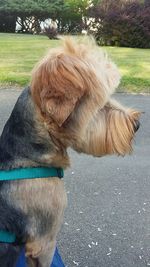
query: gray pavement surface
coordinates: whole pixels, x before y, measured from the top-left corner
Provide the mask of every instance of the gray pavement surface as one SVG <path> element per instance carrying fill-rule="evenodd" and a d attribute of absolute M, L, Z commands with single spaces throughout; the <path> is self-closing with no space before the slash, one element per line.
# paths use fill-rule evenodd
<path fill-rule="evenodd" d="M 65 176 L 66 189 L 68 196 L 68 207 L 65 213 L 64 223 L 58 238 L 58 246 L 64 261 L 67 267 L 72 267 L 76 266 L 83 267 L 141 267 L 150 266 L 150 96 L 118 94 L 114 97 L 130 107 L 135 107 L 146 113 L 142 115 L 141 122 L 141 126 L 136 136 L 134 146 L 134 152 L 132 156 L 121 157 L 109 156 L 101 158 L 95 158 L 91 156 L 79 155 L 71 150 L 70 153 L 72 163 L 72 167 L 66 171 Z M 0 89 L 0 129 L 1 131 L 7 118 L 21 90 L 4 90 Z"/>

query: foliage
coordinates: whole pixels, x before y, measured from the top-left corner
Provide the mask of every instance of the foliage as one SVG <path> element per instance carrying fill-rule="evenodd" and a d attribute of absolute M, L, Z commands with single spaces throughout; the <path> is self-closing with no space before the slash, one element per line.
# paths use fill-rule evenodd
<path fill-rule="evenodd" d="M 0 0 L 0 16 L 4 15 L 5 16 L 10 16 L 16 19 L 20 27 L 20 32 L 26 33 L 39 33 L 40 29 L 39 25 L 41 21 L 43 21 L 48 18 L 52 19 L 53 21 L 57 21 L 58 25 L 58 32 L 69 33 L 76 33 L 81 32 L 83 28 L 86 29 L 87 19 L 87 15 L 88 9 L 91 4 L 95 5 L 95 4 L 101 0 L 41 0 Z M 0 20 L 0 28 L 3 23 Z M 9 31 L 12 31 L 11 27 Z M 13 30 L 14 33 L 14 27 Z"/>
<path fill-rule="evenodd" d="M 84 19 L 87 15 L 87 11 L 90 3 L 90 0 L 64 0 L 64 4 L 62 12 L 61 12 L 59 17 L 57 18 L 58 22 L 58 27 L 60 32 L 71 33 L 76 33 L 81 32 L 84 27 Z"/>
<path fill-rule="evenodd" d="M 16 24 L 16 18 L 15 16 L 11 16 L 11 15 L 6 16 L 2 14 L 0 14 L 0 32 L 15 32 Z"/>
<path fill-rule="evenodd" d="M 47 27 L 45 27 L 44 30 L 45 35 L 50 39 L 58 39 L 57 35 L 58 33 L 56 28 L 49 26 Z"/>
<path fill-rule="evenodd" d="M 59 14 L 62 10 L 63 2 L 63 0 L 12 0 L 0 0 L 0 16 L 1 18 L 3 14 L 6 18 L 6 22 L 8 20 L 8 16 L 15 18 L 21 27 L 21 32 L 25 32 L 32 33 L 34 32 L 39 33 L 40 29 L 39 25 L 41 20 L 45 20 L 46 18 L 50 18 L 55 20 L 59 15 Z M 0 29 L 3 22 L 0 21 Z M 9 28 L 9 25 L 5 25 L 6 28 Z"/>
<path fill-rule="evenodd" d="M 120 5 L 114 1 L 108 0 L 107 5 L 103 4 L 93 7 L 90 11 L 90 16 L 96 19 L 92 24 L 96 38 L 98 43 L 104 45 L 115 45 L 129 47 L 149 48 L 150 46 L 150 5 L 146 4 L 135 1 L 128 2 L 119 0 L 120 1 Z M 108 5 L 109 1 L 110 5 Z"/>
<path fill-rule="evenodd" d="M 57 11 L 59 11 L 61 9 L 63 2 L 62 0 L 18 0 L 0 0 L 0 12 L 2 12 L 6 14 L 9 14 L 19 16 L 33 16 L 33 15 L 44 18 L 45 17 L 46 18 L 50 17 L 52 18 L 57 17 Z"/>
<path fill-rule="evenodd" d="M 16 19 L 17 17 L 17 21 L 20 26 L 20 32 L 35 33 L 39 33 L 40 29 L 39 25 L 41 21 L 43 21 L 48 18 L 58 22 L 58 28 L 59 32 L 74 33 L 82 32 L 83 27 L 85 30 L 87 21 L 86 21 L 88 9 L 91 4 L 95 5 L 99 0 L 41 0 L 0 0 L 0 16 L 4 15 L 7 23 L 8 17 L 9 15 Z M 14 31 L 14 27 L 13 30 L 9 27 L 9 23 L 7 26 L 5 22 L 5 28 L 9 28 L 9 31 Z M 0 26 L 4 23 L 0 21 Z"/>
<path fill-rule="evenodd" d="M 58 31 L 62 33 L 81 33 L 82 29 L 86 29 L 87 21 L 87 15 L 89 6 L 97 4 L 101 0 L 41 0 L 0 0 L 0 18 L 1 16 L 0 25 L 0 29 L 6 29 L 6 31 L 11 32 L 15 31 L 14 27 L 10 27 L 10 23 L 8 22 L 10 19 L 10 15 L 20 26 L 20 32 L 27 33 L 40 33 L 40 23 L 46 19 L 49 18 L 58 23 Z"/>

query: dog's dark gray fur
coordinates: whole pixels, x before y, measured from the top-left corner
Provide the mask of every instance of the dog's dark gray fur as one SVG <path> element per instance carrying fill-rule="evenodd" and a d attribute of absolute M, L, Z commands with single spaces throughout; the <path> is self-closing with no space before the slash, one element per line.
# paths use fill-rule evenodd
<path fill-rule="evenodd" d="M 26 88 L 23 92 L 19 98 L 13 110 L 11 115 L 6 124 L 0 138 L 0 169 L 8 169 L 21 167 L 25 165 L 31 166 L 31 160 L 34 166 L 40 165 L 40 161 L 41 155 L 48 152 L 48 147 L 46 142 L 44 138 L 40 137 L 37 131 L 36 126 L 36 121 L 34 117 L 35 114 L 34 109 L 34 105 L 30 93 L 30 88 Z M 30 163 L 27 162 L 30 161 Z"/>
<path fill-rule="evenodd" d="M 41 165 L 40 161 L 41 155 L 48 152 L 48 146 L 46 146 L 45 140 L 38 136 L 35 123 L 34 112 L 34 105 L 31 99 L 30 88 L 26 88 L 21 95 L 18 100 L 3 130 L 2 134 L 0 138 L 0 170 L 8 170 L 14 168 L 19 168 L 25 166 L 39 166 Z M 25 242 L 27 233 L 26 232 L 26 227 L 28 219 L 26 215 L 20 210 L 16 210 L 11 204 L 12 203 L 7 202 L 6 193 L 7 192 L 6 187 L 10 187 L 13 181 L 9 182 L 4 182 L 0 181 L 0 230 L 5 230 L 16 234 L 17 240 L 17 244 L 0 244 L 0 267 L 13 267 L 20 251 L 21 245 Z M 5 198 L 2 196 L 5 191 Z M 38 214 L 39 217 L 39 211 Z"/>

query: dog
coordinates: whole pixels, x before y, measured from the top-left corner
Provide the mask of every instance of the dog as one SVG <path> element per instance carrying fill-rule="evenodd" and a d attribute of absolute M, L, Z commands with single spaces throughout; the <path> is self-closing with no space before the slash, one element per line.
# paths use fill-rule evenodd
<path fill-rule="evenodd" d="M 120 75 L 116 66 L 93 42 L 88 40 L 80 42 L 68 37 L 64 39 L 63 43 L 60 47 L 51 49 L 47 56 L 42 59 L 33 69 L 30 86 L 25 89 L 20 96 L 3 130 L 0 140 L 0 170 L 8 170 L 35 167 L 48 166 L 66 168 L 70 166 L 69 157 L 67 150 L 70 147 L 78 152 L 92 155 L 95 157 L 114 154 L 123 156 L 132 152 L 132 142 L 135 133 L 139 127 L 139 119 L 140 113 L 136 110 L 131 109 L 123 106 L 112 98 L 112 95 L 119 84 L 120 80 Z M 67 199 L 64 187 L 63 181 L 56 177 L 28 180 L 0 181 L 0 229 L 15 233 L 17 237 L 17 242 L 13 244 L 1 243 L 0 248 L 0 266 L 7 267 L 15 266 L 19 254 L 24 243 L 29 266 L 49 267 L 52 260 L 56 243 L 56 237 L 61 225 L 63 218 L 64 210 L 67 204 Z"/>

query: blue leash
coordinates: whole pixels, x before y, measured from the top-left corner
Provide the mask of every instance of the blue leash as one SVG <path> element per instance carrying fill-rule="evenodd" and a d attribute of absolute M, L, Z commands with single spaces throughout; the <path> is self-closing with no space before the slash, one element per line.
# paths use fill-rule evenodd
<path fill-rule="evenodd" d="M 65 267 L 65 266 L 62 260 L 57 248 L 56 248 L 52 263 L 50 267 Z M 27 267 L 25 255 L 25 253 L 24 249 L 23 249 L 18 260 L 16 267 Z"/>

